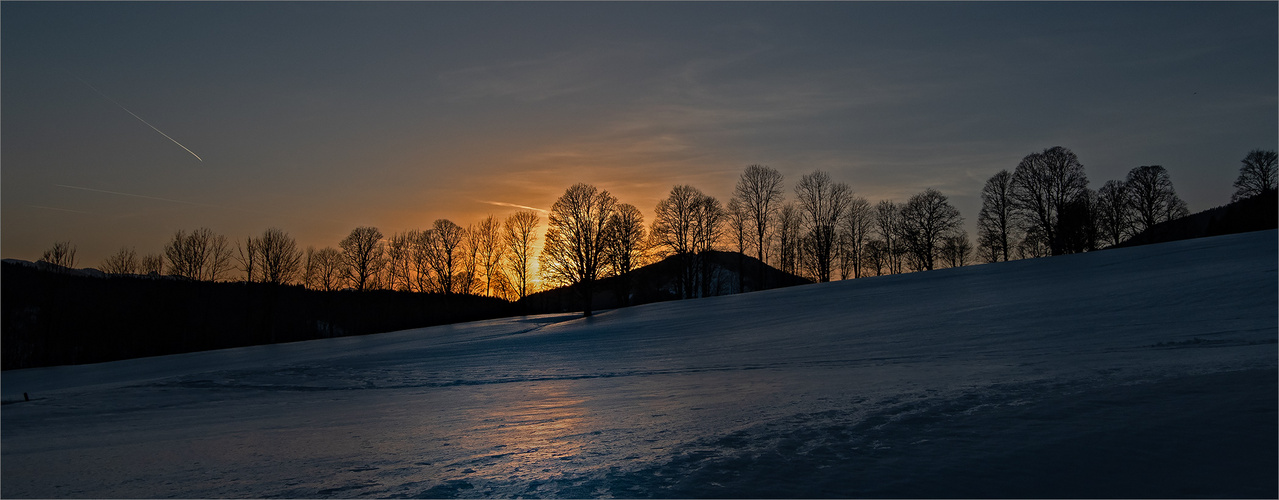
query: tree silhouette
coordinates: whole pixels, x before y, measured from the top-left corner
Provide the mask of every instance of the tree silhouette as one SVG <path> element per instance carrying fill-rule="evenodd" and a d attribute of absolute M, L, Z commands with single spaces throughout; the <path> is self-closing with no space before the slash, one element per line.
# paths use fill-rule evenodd
<path fill-rule="evenodd" d="M 741 201 L 735 197 L 729 200 L 726 216 L 729 238 L 734 244 L 737 254 L 737 280 L 736 293 L 744 292 L 744 256 L 747 251 L 749 226 L 750 221 Z"/>
<path fill-rule="evenodd" d="M 297 248 L 296 241 L 284 231 L 278 228 L 267 228 L 257 241 L 256 248 L 259 255 L 258 259 L 260 263 L 262 281 L 271 284 L 291 284 L 298 278 L 302 270 L 302 251 Z"/>
<path fill-rule="evenodd" d="M 532 211 L 519 211 L 508 217 L 504 223 L 503 238 L 509 252 L 509 256 L 507 266 L 512 278 L 512 285 L 518 298 L 522 299 L 530 293 L 532 253 L 536 237 L 535 231 L 540 223 L 540 217 Z"/>
<path fill-rule="evenodd" d="M 656 245 L 664 249 L 664 254 L 677 256 L 680 261 L 680 272 L 678 280 L 681 298 L 692 298 L 698 289 L 697 284 L 700 275 L 697 255 L 703 248 L 702 241 L 707 235 L 703 227 L 703 215 L 708 208 L 707 195 L 691 185 L 678 185 L 673 187 L 667 198 L 659 201 L 655 208 L 655 219 L 652 225 L 651 234 Z"/>
<path fill-rule="evenodd" d="M 440 293 L 452 294 L 457 290 L 455 276 L 461 268 L 460 264 L 462 251 L 461 247 L 465 236 L 465 230 L 448 219 L 437 219 L 433 224 L 433 228 L 423 234 L 424 243 L 423 248 L 427 255 L 427 261 L 434 276 L 435 289 Z"/>
<path fill-rule="evenodd" d="M 414 240 L 412 231 L 406 231 L 391 235 L 386 241 L 386 264 L 387 284 L 392 290 L 413 291 L 415 283 L 413 277 L 413 250 Z"/>
<path fill-rule="evenodd" d="M 1073 203 L 1086 193 L 1088 181 L 1082 165 L 1075 154 L 1068 149 L 1058 146 L 1025 156 L 1013 172 L 1012 206 L 1028 232 L 1034 229 L 1048 245 L 1052 255 L 1065 254 L 1065 247 L 1058 234 L 1060 214 L 1067 205 Z"/>
<path fill-rule="evenodd" d="M 820 282 L 827 282 L 831 281 L 832 265 L 834 260 L 837 229 L 846 215 L 854 194 L 847 184 L 832 182 L 828 173 L 821 171 L 815 171 L 802 177 L 794 189 L 798 206 L 803 216 L 808 244 L 808 257 L 812 259 L 816 280 Z"/>
<path fill-rule="evenodd" d="M 477 252 L 479 266 L 483 273 L 485 289 L 483 295 L 492 296 L 498 296 L 494 292 L 494 284 L 503 282 L 503 278 L 497 276 L 502 274 L 501 264 L 505 256 L 506 247 L 503 243 L 501 231 L 501 224 L 494 216 L 490 215 L 475 226 L 473 233 Z"/>
<path fill-rule="evenodd" d="M 122 247 L 120 250 L 105 259 L 102 265 L 102 271 L 109 274 L 133 274 L 137 272 L 139 264 L 135 249 L 131 247 Z"/>
<path fill-rule="evenodd" d="M 784 203 L 778 213 L 777 221 L 777 234 L 778 243 L 776 265 L 778 269 L 791 274 L 798 274 L 800 265 L 801 231 L 802 220 L 799 208 L 793 203 Z"/>
<path fill-rule="evenodd" d="M 222 277 L 225 272 L 231 269 L 231 254 L 225 236 L 214 234 L 209 228 L 199 228 L 188 234 L 179 230 L 165 247 L 164 255 L 169 265 L 169 274 L 195 280 L 214 281 Z"/>
<path fill-rule="evenodd" d="M 841 232 L 842 249 L 841 268 L 841 279 L 847 277 L 851 267 L 851 276 L 855 278 L 862 277 L 863 254 L 866 242 L 870 239 L 870 233 L 874 224 L 874 209 L 864 197 L 854 197 L 849 206 Z"/>
<path fill-rule="evenodd" d="M 306 287 L 316 290 L 331 291 L 339 289 L 343 281 L 345 261 L 342 254 L 338 249 L 331 247 L 326 247 L 309 254 L 307 261 L 307 267 L 311 270 L 307 273 L 308 277 L 304 283 Z"/>
<path fill-rule="evenodd" d="M 251 237 L 247 237 L 243 246 L 237 241 L 236 248 L 237 246 L 236 260 L 239 264 L 239 268 L 245 273 L 245 282 L 253 282 L 257 281 L 261 272 L 261 265 L 260 261 L 261 253 L 259 246 L 260 242 Z"/>
<path fill-rule="evenodd" d="M 966 232 L 961 230 L 959 232 L 943 238 L 943 242 L 939 248 L 939 255 L 943 263 L 950 267 L 960 267 L 966 265 L 972 250 L 972 246 Z"/>
<path fill-rule="evenodd" d="M 54 243 L 50 249 L 44 251 L 39 261 L 70 269 L 74 267 L 76 259 L 76 247 L 69 241 L 60 241 Z"/>
<path fill-rule="evenodd" d="M 583 299 L 584 316 L 592 315 L 593 283 L 600 277 L 607 233 L 607 226 L 616 208 L 617 200 L 607 191 L 588 184 L 578 183 L 568 188 L 562 196 L 552 206 L 543 250 L 539 260 L 541 272 L 544 278 L 551 283 L 574 287 Z"/>
<path fill-rule="evenodd" d="M 714 249 L 723 236 L 724 225 L 727 215 L 720 202 L 715 198 L 708 195 L 703 195 L 697 201 L 694 212 L 694 222 L 693 226 L 695 263 L 698 270 L 698 282 L 700 286 L 700 296 L 704 297 L 712 295 L 712 263 L 709 252 Z"/>
<path fill-rule="evenodd" d="M 950 204 L 945 196 L 934 188 L 928 188 L 923 192 L 912 196 L 901 208 L 900 234 L 902 242 L 913 257 L 916 269 L 927 270 L 934 269 L 939 248 L 947 237 L 954 235 L 958 230 L 963 220 L 958 211 Z"/>
<path fill-rule="evenodd" d="M 659 202 L 655 209 L 655 220 L 651 229 L 654 244 L 665 249 L 665 254 L 679 257 L 681 270 L 678 279 L 682 299 L 708 295 L 710 291 L 710 264 L 706 252 L 714 248 L 722 236 L 726 214 L 718 200 L 689 185 L 674 186 L 669 196 Z"/>
<path fill-rule="evenodd" d="M 1232 202 L 1258 195 L 1268 190 L 1275 190 L 1277 185 L 1277 155 L 1274 150 L 1258 150 L 1249 152 L 1242 162 L 1239 175 L 1233 185 L 1237 190 L 1232 196 Z"/>
<path fill-rule="evenodd" d="M 358 291 L 362 291 L 371 288 L 373 278 L 379 273 L 386 262 L 382 242 L 383 235 L 376 227 L 362 226 L 356 228 L 345 238 L 339 244 L 345 264 L 344 268 L 346 281 L 350 287 Z"/>
<path fill-rule="evenodd" d="M 459 256 L 460 270 L 454 279 L 458 294 L 474 294 L 479 287 L 480 253 L 480 246 L 474 226 L 468 225 L 464 230 Z"/>
<path fill-rule="evenodd" d="M 1002 169 L 987 181 L 981 193 L 982 205 L 978 218 L 978 233 L 979 245 L 988 254 L 987 262 L 994 262 L 998 260 L 1008 261 L 1011 253 L 1010 243 L 1014 240 L 1013 231 L 1015 227 L 1012 193 L 1012 174 Z"/>
<path fill-rule="evenodd" d="M 767 251 L 771 235 L 768 229 L 779 213 L 784 199 L 783 176 L 776 170 L 763 165 L 750 165 L 743 172 L 735 188 L 733 198 L 739 200 L 740 206 L 746 218 L 752 222 L 758 259 L 762 263 L 767 262 Z M 765 268 L 760 266 L 758 286 L 764 287 Z"/>
<path fill-rule="evenodd" d="M 164 259 L 162 255 L 156 254 L 149 254 L 141 258 L 140 265 L 140 274 L 159 275 L 163 273 L 164 263 Z"/>
<path fill-rule="evenodd" d="M 864 265 L 868 268 L 874 271 L 876 276 L 882 276 L 884 268 L 889 266 L 889 252 L 887 243 L 880 239 L 873 239 L 866 242 L 864 250 Z"/>
<path fill-rule="evenodd" d="M 1096 193 L 1090 189 L 1085 189 L 1083 193 L 1061 209 L 1056 232 L 1062 254 L 1075 253 L 1095 250 L 1099 234 L 1096 222 Z"/>
<path fill-rule="evenodd" d="M 643 215 L 636 206 L 624 204 L 618 204 L 606 227 L 606 247 L 604 260 L 610 276 L 616 276 L 618 285 L 617 293 L 620 304 L 628 305 L 631 286 L 631 271 L 641 265 L 647 249 L 646 231 L 643 224 Z"/>
<path fill-rule="evenodd" d="M 1139 166 L 1129 171 L 1125 182 L 1134 218 L 1135 230 L 1141 232 L 1156 224 L 1189 215 L 1187 204 L 1177 196 L 1168 173 L 1161 165 Z"/>
<path fill-rule="evenodd" d="M 894 274 L 902 272 L 901 257 L 904 253 L 898 249 L 901 245 L 898 239 L 899 227 L 901 223 L 900 208 L 893 202 L 889 200 L 882 200 L 875 206 L 875 228 L 883 245 L 882 251 L 888 274 Z"/>
<path fill-rule="evenodd" d="M 1095 208 L 1099 239 L 1109 246 L 1117 245 L 1133 234 L 1133 223 L 1132 208 L 1126 183 L 1119 180 L 1108 180 L 1097 192 L 1097 198 Z"/>

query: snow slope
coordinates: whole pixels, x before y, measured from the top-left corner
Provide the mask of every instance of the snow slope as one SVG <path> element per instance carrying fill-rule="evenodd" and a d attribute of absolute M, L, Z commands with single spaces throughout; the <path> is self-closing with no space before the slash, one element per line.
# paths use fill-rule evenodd
<path fill-rule="evenodd" d="M 1277 232 L 1265 231 L 1086 254 L 857 280 L 608 311 L 586 319 L 568 315 L 504 319 L 367 336 L 3 373 L 0 418 L 0 496 L 9 497 L 948 497 L 1279 497 L 1279 397 Z"/>

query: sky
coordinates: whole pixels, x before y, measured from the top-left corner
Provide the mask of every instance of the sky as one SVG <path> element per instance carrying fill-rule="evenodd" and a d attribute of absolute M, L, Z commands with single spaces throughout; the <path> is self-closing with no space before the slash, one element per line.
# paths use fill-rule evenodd
<path fill-rule="evenodd" d="M 1275 2 L 1010 3 L 836 2 L 509 3 L 503 2 L 251 2 L 31 3 L 0 1 L 0 256 L 34 261 L 56 241 L 70 240 L 77 248 L 77 267 L 93 267 L 123 246 L 158 254 L 176 231 L 207 227 L 235 242 L 277 226 L 306 246 L 334 246 L 356 226 L 373 225 L 389 236 L 446 218 L 465 226 L 492 214 L 502 219 L 524 206 L 545 210 L 574 182 L 591 183 L 640 208 L 651 223 L 655 204 L 677 184 L 690 184 L 726 202 L 746 165 L 765 164 L 785 174 L 788 199 L 801 175 L 822 169 L 873 203 L 937 188 L 958 208 L 972 237 L 985 180 L 1031 153 L 1062 145 L 1077 153 L 1094 189 L 1140 165 L 1162 164 L 1193 212 L 1228 203 L 1242 158 L 1252 149 L 1275 149 L 1279 134 L 1279 9 Z"/>

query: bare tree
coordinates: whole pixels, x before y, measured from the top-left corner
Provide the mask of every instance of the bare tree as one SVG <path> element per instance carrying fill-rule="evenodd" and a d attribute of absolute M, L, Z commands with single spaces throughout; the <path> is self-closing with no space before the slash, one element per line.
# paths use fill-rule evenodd
<path fill-rule="evenodd" d="M 865 197 L 855 197 L 850 203 L 841 230 L 841 280 L 848 277 L 859 278 L 863 276 L 862 268 L 864 248 L 874 224 L 874 210 Z"/>
<path fill-rule="evenodd" d="M 647 250 L 646 231 L 643 224 L 643 216 L 638 208 L 630 204 L 618 204 L 607 225 L 605 260 L 609 275 L 618 277 L 619 286 L 617 290 L 619 301 L 624 305 L 629 305 L 629 295 L 632 284 L 630 272 L 642 264 Z"/>
<path fill-rule="evenodd" d="M 972 246 L 969 241 L 968 234 L 964 231 L 960 231 L 944 238 L 939 250 L 939 254 L 941 261 L 949 267 L 960 267 L 966 265 L 972 250 Z"/>
<path fill-rule="evenodd" d="M 1132 206 L 1129 202 L 1129 197 L 1126 182 L 1117 180 L 1109 180 L 1097 191 L 1097 201 L 1095 208 L 1100 239 L 1109 246 L 1117 245 L 1132 234 Z"/>
<path fill-rule="evenodd" d="M 745 217 L 749 220 L 754 231 L 754 243 L 761 263 L 768 262 L 767 253 L 771 236 L 769 227 L 779 213 L 784 198 L 783 177 L 777 170 L 761 165 L 750 165 L 745 169 L 736 186 L 733 197 L 738 201 Z M 758 285 L 763 289 L 765 269 L 761 265 Z"/>
<path fill-rule="evenodd" d="M 388 286 L 393 290 L 410 291 L 414 290 L 413 267 L 413 261 L 412 257 L 414 244 L 412 231 L 396 233 L 386 240 L 386 270 Z"/>
<path fill-rule="evenodd" d="M 236 259 L 239 264 L 239 268 L 245 273 L 245 282 L 251 282 L 258 281 L 261 273 L 261 267 L 260 256 L 261 258 L 260 242 L 251 237 L 247 237 L 244 244 L 236 243 L 237 250 Z"/>
<path fill-rule="evenodd" d="M 512 278 L 511 283 L 518 298 L 522 299 L 530 293 L 532 253 L 536 237 L 535 231 L 540 223 L 540 218 L 536 213 L 529 211 L 521 211 L 513 214 L 504 221 L 504 240 L 509 251 L 509 257 L 507 266 Z"/>
<path fill-rule="evenodd" d="M 256 247 L 259 254 L 262 281 L 271 284 L 292 284 L 301 274 L 302 251 L 297 248 L 296 241 L 284 231 L 278 228 L 267 228 L 258 241 Z"/>
<path fill-rule="evenodd" d="M 164 259 L 162 255 L 156 254 L 149 254 L 141 258 L 140 269 L 140 274 L 159 275 L 163 273 L 164 263 Z"/>
<path fill-rule="evenodd" d="M 832 182 L 828 173 L 821 171 L 815 171 L 802 177 L 795 188 L 796 199 L 805 223 L 806 234 L 810 241 L 808 254 L 813 259 L 817 282 L 830 282 L 835 254 L 835 246 L 837 231 L 843 217 L 847 215 L 848 207 L 852 203 L 853 193 L 847 184 Z"/>
<path fill-rule="evenodd" d="M 199 228 L 188 234 L 180 230 L 176 232 L 172 240 L 165 246 L 164 255 L 169 264 L 169 274 L 197 280 L 213 281 L 221 278 L 223 274 L 231 269 L 231 254 L 225 236 L 214 234 L 209 228 Z"/>
<path fill-rule="evenodd" d="M 339 243 L 345 262 L 346 279 L 351 287 L 360 291 L 370 289 L 371 281 L 386 263 L 382 241 L 384 235 L 375 227 L 363 226 L 353 229 L 351 233 Z"/>
<path fill-rule="evenodd" d="M 900 256 L 904 254 L 897 249 L 902 244 L 898 241 L 899 227 L 901 222 L 900 209 L 893 201 L 883 200 L 878 203 L 875 208 L 875 228 L 883 245 L 883 252 L 888 274 L 902 273 Z"/>
<path fill-rule="evenodd" d="M 962 223 L 962 218 L 957 210 L 950 204 L 945 196 L 934 188 L 928 188 L 924 192 L 914 195 L 902 206 L 901 213 L 900 233 L 902 241 L 914 259 L 916 269 L 927 270 L 934 270 L 938 250 L 945 238 L 955 234 Z"/>
<path fill-rule="evenodd" d="M 578 183 L 568 188 L 552 207 L 543 250 L 539 260 L 541 272 L 546 280 L 552 283 L 575 287 L 583 297 L 585 317 L 592 315 L 593 283 L 600 277 L 607 233 L 607 225 L 616 208 L 617 200 L 609 192 L 584 183 Z"/>
<path fill-rule="evenodd" d="M 424 249 L 427 253 L 427 260 L 435 278 L 434 283 L 438 292 L 446 294 L 452 294 L 456 292 L 456 282 L 455 278 L 461 268 L 461 258 L 463 241 L 465 237 L 465 229 L 447 219 L 439 219 L 434 221 L 432 229 L 424 233 Z"/>
<path fill-rule="evenodd" d="M 1096 192 L 1086 188 L 1083 192 L 1073 200 L 1062 207 L 1059 217 L 1057 232 L 1061 253 L 1076 253 L 1095 250 L 1097 246 L 1098 234 L 1096 220 Z"/>
<path fill-rule="evenodd" d="M 1052 255 L 1051 247 L 1049 245 L 1045 236 L 1039 231 L 1038 227 L 1030 227 L 1024 234 L 1022 239 L 1017 246 L 1017 259 L 1024 259 L 1044 257 Z"/>
<path fill-rule="evenodd" d="M 655 244 L 664 250 L 665 255 L 677 255 L 681 264 L 679 283 L 682 298 L 693 298 L 701 290 L 704 294 L 708 285 L 702 278 L 708 273 L 708 266 L 704 264 L 706 250 L 712 249 L 722 235 L 724 212 L 720 202 L 714 198 L 689 185 L 678 185 L 673 187 L 668 197 L 660 201 L 655 209 L 655 219 L 651 229 Z"/>
<path fill-rule="evenodd" d="M 210 281 L 215 281 L 224 279 L 229 272 L 233 270 L 232 259 L 232 250 L 226 237 L 222 235 L 213 235 L 211 234 L 208 239 L 208 258 L 203 279 Z"/>
<path fill-rule="evenodd" d="M 318 272 L 318 264 L 315 259 L 316 250 L 314 246 L 308 245 L 303 254 L 302 273 L 300 280 L 302 286 L 309 289 L 313 289 L 313 284 L 316 280 L 316 275 Z"/>
<path fill-rule="evenodd" d="M 497 296 L 494 292 L 494 281 L 500 283 L 503 279 L 496 276 L 502 274 L 501 263 L 505 256 L 506 248 L 502 241 L 501 224 L 494 216 L 490 215 L 476 225 L 473 232 L 479 267 L 482 271 L 484 278 L 484 295 L 491 296 Z"/>
<path fill-rule="evenodd" d="M 440 291 L 431 266 L 432 260 L 432 248 L 433 234 L 431 230 L 412 230 L 408 232 L 411 265 L 413 276 L 412 288 L 416 291 L 425 293 Z"/>
<path fill-rule="evenodd" d="M 479 245 L 474 226 L 469 225 L 464 229 L 460 254 L 460 271 L 454 278 L 457 293 L 466 294 L 475 294 L 479 286 Z"/>
<path fill-rule="evenodd" d="M 60 241 L 54 243 L 52 247 L 44 251 L 39 261 L 70 269 L 74 267 L 76 258 L 76 247 L 69 241 Z"/>
<path fill-rule="evenodd" d="M 729 238 L 734 244 L 737 255 L 737 282 L 736 293 L 744 293 L 744 256 L 748 249 L 749 233 L 748 226 L 751 222 L 746 211 L 739 198 L 734 197 L 729 201 L 726 213 Z M 757 287 L 762 285 L 762 281 Z"/>
<path fill-rule="evenodd" d="M 136 273 L 139 265 L 135 249 L 131 247 L 122 247 L 119 251 L 105 259 L 101 270 L 106 273 L 111 274 L 132 274 Z"/>
<path fill-rule="evenodd" d="M 889 262 L 890 254 L 887 243 L 883 240 L 877 239 L 873 239 L 865 243 L 864 255 L 864 265 L 869 269 L 874 271 L 876 276 L 881 276 L 885 268 L 889 266 Z"/>
<path fill-rule="evenodd" d="M 1231 201 L 1236 201 L 1257 195 L 1269 190 L 1275 190 L 1277 186 L 1277 159 L 1279 159 L 1275 151 L 1258 149 L 1249 152 L 1242 162 L 1239 175 L 1233 185 L 1236 189 Z"/>
<path fill-rule="evenodd" d="M 706 195 L 692 185 L 678 185 L 673 187 L 667 198 L 659 201 L 655 208 L 655 218 L 651 228 L 651 235 L 656 246 L 666 255 L 673 255 L 679 257 L 681 271 L 678 277 L 681 298 L 691 298 L 696 288 L 697 271 L 696 256 L 697 251 L 695 221 L 701 200 Z"/>
<path fill-rule="evenodd" d="M 1141 232 L 1156 224 L 1189 215 L 1187 204 L 1177 196 L 1169 175 L 1164 167 L 1157 165 L 1137 167 L 1129 171 L 1125 182 L 1134 218 L 1135 231 Z"/>
<path fill-rule="evenodd" d="M 713 270 L 712 261 L 709 252 L 715 249 L 724 234 L 724 223 L 727 217 L 726 213 L 721 204 L 717 199 L 708 195 L 701 195 L 695 204 L 693 230 L 694 240 L 694 257 L 695 265 L 698 271 L 698 281 L 701 297 L 712 295 L 712 274 Z"/>
<path fill-rule="evenodd" d="M 344 258 L 340 251 L 332 247 L 325 247 L 310 255 L 308 261 L 308 267 L 314 267 L 305 285 L 309 288 L 317 290 L 330 291 L 339 289 L 343 281 L 344 269 Z"/>
<path fill-rule="evenodd" d="M 776 267 L 780 270 L 792 274 L 798 274 L 800 269 L 801 230 L 802 222 L 800 211 L 795 203 L 785 203 L 779 211 L 777 221 L 777 231 L 778 247 L 776 253 Z"/>
<path fill-rule="evenodd" d="M 1060 214 L 1065 207 L 1085 195 L 1088 183 L 1083 167 L 1075 154 L 1068 149 L 1059 146 L 1026 156 L 1013 171 L 1012 206 L 1028 232 L 1033 227 L 1047 243 L 1052 255 L 1065 254 L 1065 247 L 1058 234 Z"/>
<path fill-rule="evenodd" d="M 977 220 L 979 246 L 991 257 L 986 260 L 993 262 L 998 260 L 1009 261 L 1011 253 L 1011 242 L 1015 241 L 1015 226 L 1013 200 L 1013 175 L 1006 170 L 1001 170 L 987 181 L 981 193 L 982 205 Z"/>

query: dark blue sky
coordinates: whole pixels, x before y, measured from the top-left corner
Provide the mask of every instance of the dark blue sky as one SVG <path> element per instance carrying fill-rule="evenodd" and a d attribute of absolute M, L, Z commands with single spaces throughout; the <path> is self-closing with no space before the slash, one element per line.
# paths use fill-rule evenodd
<path fill-rule="evenodd" d="M 725 200 L 741 170 L 750 163 L 768 164 L 786 173 L 789 189 L 802 174 L 822 168 L 870 200 L 903 199 L 932 186 L 952 198 L 973 233 L 982 184 L 999 169 L 1013 169 L 1024 155 L 1060 144 L 1077 152 L 1095 188 L 1139 165 L 1162 164 L 1194 211 L 1228 202 L 1240 159 L 1252 148 L 1274 149 L 1279 132 L 1279 40 L 1275 2 L 1073 3 L 361 3 L 24 3 L 0 3 L 0 95 L 2 250 L 5 257 L 34 259 L 55 240 L 70 239 L 80 247 L 81 265 L 94 266 L 122 245 L 156 253 L 175 230 L 206 226 L 235 240 L 280 226 L 306 245 L 332 246 L 356 225 L 376 225 L 386 233 L 424 227 L 444 216 L 466 226 L 490 213 L 504 217 L 519 205 L 545 209 L 573 182 L 593 182 L 650 214 L 674 184 L 690 183 Z"/>

